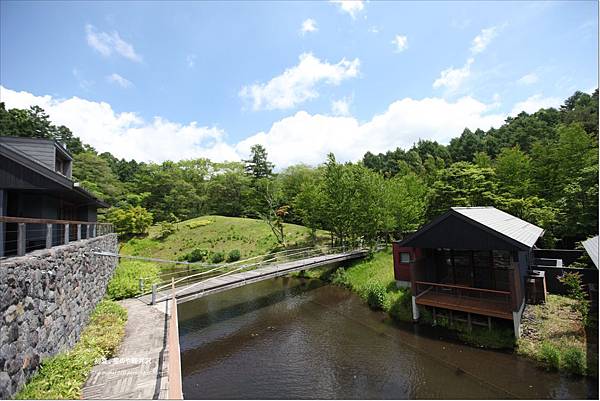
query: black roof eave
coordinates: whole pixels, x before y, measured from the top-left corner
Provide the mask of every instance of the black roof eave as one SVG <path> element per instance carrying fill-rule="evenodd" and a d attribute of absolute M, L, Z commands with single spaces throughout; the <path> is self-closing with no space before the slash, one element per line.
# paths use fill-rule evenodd
<path fill-rule="evenodd" d="M 408 237 L 400 241 L 397 241 L 398 245 L 402 246 L 406 246 L 406 244 L 417 238 L 450 216 L 454 216 L 485 231 L 490 234 L 522 250 L 529 250 L 531 247 L 495 230 L 480 223 L 462 214 L 451 209 L 435 219 Z M 544 234 L 543 230 L 538 238 Z"/>
<path fill-rule="evenodd" d="M 53 171 L 35 161 L 18 151 L 4 145 L 0 142 L 0 154 L 15 162 L 56 183 L 63 187 L 65 189 L 76 193 L 86 199 L 92 201 L 89 203 L 98 206 L 96 207 L 106 208 L 110 207 L 110 205 L 94 196 L 94 195 L 82 188 L 74 186 L 73 181 L 60 174 Z"/>

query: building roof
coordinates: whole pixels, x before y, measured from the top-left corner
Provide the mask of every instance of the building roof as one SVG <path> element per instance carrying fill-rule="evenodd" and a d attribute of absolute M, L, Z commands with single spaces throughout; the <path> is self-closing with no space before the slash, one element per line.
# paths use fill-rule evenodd
<path fill-rule="evenodd" d="M 591 259 L 597 268 L 599 267 L 599 237 L 597 234 L 596 236 L 588 239 L 582 242 L 582 244 Z"/>
<path fill-rule="evenodd" d="M 86 200 L 90 204 L 98 206 L 96 207 L 106 208 L 110 206 L 105 202 L 97 198 L 92 194 L 84 189 L 76 186 L 72 180 L 50 169 L 41 163 L 25 154 L 19 150 L 1 143 L 0 144 L 0 154 L 10 160 L 57 184 L 60 187 L 64 188 L 63 191 L 72 193 L 73 195 Z"/>
<path fill-rule="evenodd" d="M 462 249 L 494 249 L 502 244 L 524 250 L 531 249 L 545 230 L 514 216 L 493 207 L 453 207 L 447 212 L 427 224 L 403 240 L 398 242 L 400 246 L 409 246 Z M 480 235 L 477 230 L 484 232 Z M 495 238 L 498 242 L 491 238 Z"/>
<path fill-rule="evenodd" d="M 532 247 L 539 238 L 544 233 L 544 229 L 503 211 L 497 209 L 493 207 L 453 207 L 452 210 L 503 235 L 528 247 Z"/>

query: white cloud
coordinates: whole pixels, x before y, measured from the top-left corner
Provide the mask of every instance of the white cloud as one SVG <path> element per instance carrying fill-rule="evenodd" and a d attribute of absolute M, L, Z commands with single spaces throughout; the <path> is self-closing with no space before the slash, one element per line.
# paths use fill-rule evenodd
<path fill-rule="evenodd" d="M 317 85 L 322 82 L 331 85 L 338 85 L 345 79 L 356 77 L 359 72 L 360 62 L 358 58 L 351 61 L 343 59 L 336 64 L 321 61 L 310 53 L 303 53 L 299 58 L 299 64 L 287 69 L 280 75 L 273 78 L 268 83 L 259 83 L 243 87 L 239 92 L 239 96 L 252 101 L 253 110 L 289 109 L 310 99 L 318 97 Z"/>
<path fill-rule="evenodd" d="M 8 108 L 27 108 L 32 105 L 38 105 L 46 111 L 53 123 L 67 126 L 86 143 L 91 144 L 100 152 L 109 151 L 117 157 L 142 161 L 150 161 L 179 160 L 189 158 L 208 157 L 216 161 L 239 160 L 238 155 L 233 148 L 226 143 L 224 130 L 214 127 L 200 126 L 195 122 L 184 124 L 172 122 L 158 116 L 146 122 L 135 113 L 128 112 L 116 113 L 108 103 L 90 101 L 76 97 L 65 99 L 56 99 L 49 96 L 36 96 L 27 92 L 17 92 L 0 86 L 0 97 Z"/>
<path fill-rule="evenodd" d="M 83 75 L 77 68 L 73 68 L 72 73 L 74 77 L 77 81 L 79 85 L 82 89 L 87 91 L 88 90 L 93 86 L 95 82 L 93 80 L 89 80 L 85 79 Z"/>
<path fill-rule="evenodd" d="M 364 8 L 364 0 L 330 0 L 330 2 L 336 4 L 342 11 L 348 13 L 354 20 L 360 11 L 361 12 Z"/>
<path fill-rule="evenodd" d="M 375 26 L 371 26 L 369 29 L 369 33 L 370 32 L 374 34 L 378 34 L 380 31 L 379 27 Z"/>
<path fill-rule="evenodd" d="M 114 73 L 106 77 L 107 82 L 116 84 L 122 87 L 123 88 L 127 88 L 133 85 L 131 81 L 128 80 L 120 75 L 116 73 Z"/>
<path fill-rule="evenodd" d="M 516 103 L 510 113 L 511 116 L 515 116 L 524 111 L 530 114 L 536 112 L 541 108 L 558 107 L 562 104 L 562 100 L 556 97 L 545 97 L 541 94 L 536 94 L 531 96 L 525 100 L 521 102 Z"/>
<path fill-rule="evenodd" d="M 494 38 L 498 35 L 498 27 L 492 27 L 486 28 L 481 30 L 480 34 L 475 37 L 472 42 L 471 53 L 476 54 L 483 52 Z"/>
<path fill-rule="evenodd" d="M 114 53 L 116 53 L 130 60 L 137 62 L 141 62 L 143 57 L 136 53 L 133 46 L 122 39 L 116 31 L 111 33 L 102 32 L 98 32 L 94 26 L 88 23 L 85 27 L 87 44 L 104 56 L 108 57 Z"/>
<path fill-rule="evenodd" d="M 392 40 L 392 44 L 394 44 L 396 48 L 396 52 L 401 52 L 405 50 L 408 46 L 408 41 L 407 36 L 400 35 L 396 35 L 393 41 Z"/>
<path fill-rule="evenodd" d="M 318 31 L 317 24 L 315 20 L 311 18 L 304 20 L 301 26 L 300 34 L 304 35 L 310 32 L 314 32 Z"/>
<path fill-rule="evenodd" d="M 451 92 L 456 91 L 461 85 L 470 75 L 471 71 L 470 72 L 471 65 L 474 61 L 474 58 L 469 58 L 464 66 L 460 68 L 451 67 L 444 70 L 440 73 L 440 77 L 435 80 L 433 84 L 433 88 L 445 87 Z"/>
<path fill-rule="evenodd" d="M 195 67 L 195 63 L 197 56 L 194 54 L 189 54 L 186 58 L 186 62 L 188 67 L 191 68 Z"/>
<path fill-rule="evenodd" d="M 327 152 L 334 152 L 339 161 L 360 160 L 366 151 L 382 152 L 399 147 L 407 148 L 420 139 L 436 140 L 442 143 L 448 143 L 451 138 L 460 134 L 465 127 L 486 129 L 503 124 L 505 114 L 489 114 L 489 106 L 470 97 L 464 97 L 453 102 L 438 98 L 427 98 L 419 100 L 407 98 L 393 102 L 382 114 L 376 115 L 369 121 L 362 123 L 350 116 L 327 116 L 319 114 L 312 115 L 304 111 L 300 111 L 293 115 L 273 123 L 268 131 L 258 133 L 238 143 L 236 149 L 240 155 L 246 155 L 252 145 L 259 143 L 265 146 L 271 158 L 278 168 L 301 162 L 314 165 L 324 162 Z"/>
<path fill-rule="evenodd" d="M 251 146 L 257 143 L 263 144 L 269 153 L 269 157 L 280 169 L 299 162 L 315 165 L 322 163 L 328 152 L 334 152 L 339 161 L 360 160 L 366 151 L 383 152 L 398 147 L 407 148 L 420 139 L 430 139 L 443 143 L 460 134 L 465 127 L 486 129 L 501 126 L 507 114 L 493 112 L 495 104 L 487 104 L 467 96 L 454 101 L 438 98 L 411 99 L 406 98 L 392 102 L 386 110 L 363 123 L 352 116 L 329 116 L 301 111 L 273 123 L 268 130 L 256 133 L 236 144 L 227 144 L 225 131 L 217 127 L 202 126 L 195 122 L 183 124 L 156 117 L 147 122 L 135 113 L 114 111 L 110 105 L 104 102 L 95 102 L 75 97 L 67 99 L 57 99 L 50 96 L 38 96 L 25 92 L 17 92 L 0 86 L 0 97 L 8 108 L 25 108 L 35 104 L 45 109 L 54 123 L 66 125 L 85 142 L 91 144 L 100 152 L 109 151 L 117 157 L 142 161 L 180 160 L 189 158 L 208 157 L 215 161 L 239 160 L 247 157 Z M 545 103 L 545 99 L 532 97 L 540 103 Z"/>
<path fill-rule="evenodd" d="M 349 107 L 350 108 L 351 99 L 345 98 L 344 98 L 332 101 L 331 106 L 333 115 L 342 116 L 348 116 L 350 113 Z"/>
<path fill-rule="evenodd" d="M 539 79 L 536 73 L 529 73 L 520 78 L 517 82 L 520 84 L 525 85 L 530 85 L 538 82 Z"/>

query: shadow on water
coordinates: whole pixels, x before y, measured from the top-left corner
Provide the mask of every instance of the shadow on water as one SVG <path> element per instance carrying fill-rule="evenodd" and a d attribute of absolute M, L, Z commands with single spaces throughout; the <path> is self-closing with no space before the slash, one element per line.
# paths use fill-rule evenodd
<path fill-rule="evenodd" d="M 391 322 L 385 313 L 371 311 L 359 297 L 347 290 L 317 281 L 287 277 L 253 284 L 179 305 L 184 393 L 186 398 L 286 398 L 597 398 L 597 381 L 573 378 L 541 370 L 532 362 L 508 353 L 491 351 L 465 346 L 455 341 L 446 331 L 424 326 Z"/>

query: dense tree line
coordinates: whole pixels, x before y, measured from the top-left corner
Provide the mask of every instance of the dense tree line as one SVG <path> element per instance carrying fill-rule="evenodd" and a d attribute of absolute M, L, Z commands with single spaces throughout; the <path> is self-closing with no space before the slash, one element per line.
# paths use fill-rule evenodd
<path fill-rule="evenodd" d="M 265 149 L 259 145 L 254 146 L 249 159 L 241 162 L 216 163 L 206 159 L 144 163 L 115 158 L 111 153 L 98 153 L 91 146 L 84 144 L 65 126 L 55 127 L 40 107 L 7 110 L 0 103 L 0 135 L 15 135 L 55 139 L 65 144 L 74 155 L 74 177 L 85 187 L 114 206 L 106 215 L 108 219 L 120 219 L 117 224 L 140 231 L 144 222 L 177 221 L 208 214 L 262 218 L 268 223 L 280 243 L 285 243 L 284 222 L 301 223 L 312 230 L 327 229 L 337 243 L 371 242 L 382 239 L 399 238 L 453 206 L 494 206 L 544 227 L 546 246 L 573 247 L 575 242 L 598 233 L 598 89 L 593 95 L 577 92 L 558 109 L 550 108 L 507 118 L 503 126 L 486 131 L 466 129 L 446 146 L 430 140 L 420 140 L 408 150 L 398 149 L 375 155 L 368 151 L 359 163 L 338 163 L 332 153 L 321 166 L 294 165 L 276 173 Z"/>

